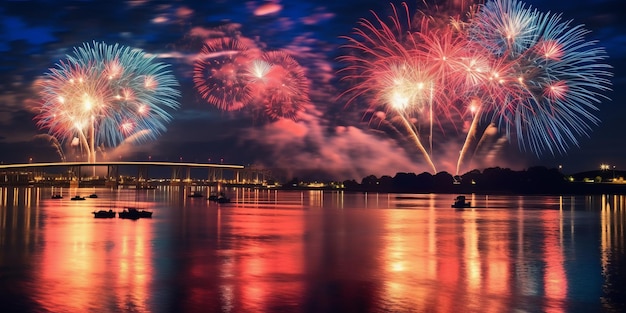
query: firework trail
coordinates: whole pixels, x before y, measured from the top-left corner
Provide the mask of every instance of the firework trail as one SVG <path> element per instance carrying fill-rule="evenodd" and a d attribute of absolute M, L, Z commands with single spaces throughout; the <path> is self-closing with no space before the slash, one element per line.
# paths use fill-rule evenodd
<path fill-rule="evenodd" d="M 432 124 L 436 123 L 443 130 L 451 128 L 457 133 L 468 117 L 472 118 L 457 161 L 456 170 L 458 174 L 472 146 L 477 148 L 485 142 L 477 134 L 486 134 L 483 128 L 493 124 L 509 138 L 516 137 L 520 149 L 532 151 L 538 156 L 545 151 L 552 153 L 564 153 L 573 145 L 578 145 L 577 136 L 588 135 L 592 126 L 599 122 L 593 113 L 610 87 L 611 67 L 603 62 L 607 57 L 604 49 L 596 46 L 596 42 L 583 40 L 589 32 L 581 26 L 572 26 L 570 21 L 562 21 L 560 15 L 542 13 L 516 0 L 497 0 L 473 8 L 463 3 L 460 7 L 469 8 L 466 21 L 457 18 L 461 13 L 446 19 L 420 11 L 410 20 L 406 4 L 407 18 L 401 20 L 395 6 L 389 23 L 385 23 L 374 13 L 375 23 L 362 19 L 353 37 L 346 37 L 350 54 L 339 58 L 349 65 L 339 73 L 348 73 L 342 78 L 356 83 L 344 93 L 349 95 L 348 104 L 360 97 L 368 96 L 372 107 L 384 106 L 403 117 L 402 121 L 411 136 L 433 170 L 432 160 L 433 150 L 426 154 L 415 126 L 408 123 L 407 117 L 415 114 L 419 123 L 430 122 L 430 140 L 433 140 Z M 435 142 L 446 144 L 450 140 L 436 137 Z M 425 96 L 425 86 L 429 86 L 430 94 Z M 431 111 L 425 115 L 425 108 Z"/>
<path fill-rule="evenodd" d="M 96 162 L 96 147 L 114 147 L 127 138 L 136 134 L 145 134 L 140 140 L 152 139 L 166 130 L 165 124 L 171 120 L 171 115 L 167 111 L 179 108 L 178 98 L 180 94 L 177 89 L 178 83 L 166 64 L 154 62 L 155 56 L 149 56 L 140 50 L 122 46 L 93 42 L 74 49 L 74 53 L 58 63 L 46 73 L 41 85 L 42 106 L 39 113 L 35 118 L 39 127 L 48 130 L 51 135 L 63 142 L 78 138 L 80 144 L 87 152 L 89 162 Z"/>
<path fill-rule="evenodd" d="M 62 146 L 56 138 L 56 137 L 46 134 L 40 134 L 35 136 L 35 138 L 41 138 L 46 140 L 50 142 L 54 147 L 61 160 L 61 162 L 65 162 L 66 158 L 63 152 Z"/>

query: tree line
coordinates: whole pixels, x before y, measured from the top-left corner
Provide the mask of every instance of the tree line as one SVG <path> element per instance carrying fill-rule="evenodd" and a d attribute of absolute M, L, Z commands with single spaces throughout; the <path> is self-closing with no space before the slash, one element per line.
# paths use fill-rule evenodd
<path fill-rule="evenodd" d="M 559 169 L 537 166 L 518 171 L 497 167 L 487 168 L 482 171 L 475 169 L 457 177 L 445 171 L 433 175 L 427 171 L 419 174 L 399 172 L 392 176 L 384 175 L 380 177 L 373 175 L 366 176 L 359 182 L 353 179 L 343 181 L 343 190 L 362 192 L 417 193 L 479 193 L 494 194 L 498 193 L 521 194 L 585 194 L 608 193 L 626 193 L 626 184 L 604 183 L 588 183 L 580 181 L 572 181 L 571 176 L 564 175 Z M 287 188 L 298 188 L 299 181 L 295 178 L 283 186 Z"/>

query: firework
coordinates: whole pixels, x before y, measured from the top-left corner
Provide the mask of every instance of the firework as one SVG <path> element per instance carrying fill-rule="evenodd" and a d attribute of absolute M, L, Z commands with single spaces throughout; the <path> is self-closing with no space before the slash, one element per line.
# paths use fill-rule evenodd
<path fill-rule="evenodd" d="M 342 79 L 351 81 L 353 85 L 344 94 L 349 96 L 348 103 L 354 102 L 356 98 L 366 96 L 370 98 L 370 111 L 377 111 L 377 107 L 383 107 L 386 112 L 397 115 L 399 123 L 404 127 L 429 166 L 436 173 L 436 168 L 424 146 L 418 129 L 410 120 L 414 118 L 428 121 L 432 137 L 432 125 L 439 116 L 444 117 L 448 116 L 448 102 L 438 101 L 438 97 L 445 95 L 444 91 L 435 89 L 438 79 L 433 60 L 427 52 L 427 44 L 419 39 L 419 28 L 428 29 L 428 20 L 423 18 L 418 26 L 413 25 L 407 6 L 404 2 L 402 14 L 392 5 L 393 15 L 389 17 L 389 22 L 384 21 L 374 12 L 375 23 L 362 19 L 356 29 L 354 37 L 345 37 L 349 43 L 343 47 L 353 51 L 348 55 L 341 56 L 338 60 L 350 64 L 339 73 L 346 75 Z M 440 67 L 441 71 L 446 71 L 445 65 Z"/>
<path fill-rule="evenodd" d="M 261 116 L 273 121 L 284 118 L 296 120 L 309 100 L 308 96 L 309 86 L 304 70 L 294 58 L 284 51 L 274 51 L 264 52 L 249 41 L 236 32 L 224 32 L 222 28 L 217 28 L 214 32 L 220 36 L 207 39 L 194 65 L 194 83 L 197 91 L 206 102 L 224 111 L 250 111 L 256 116 Z"/>
<path fill-rule="evenodd" d="M 308 95 L 308 81 L 305 76 L 303 68 L 290 56 L 286 52 L 280 51 L 270 51 L 263 54 L 260 60 L 256 60 L 252 62 L 249 70 L 249 85 L 252 91 L 253 97 L 252 101 L 260 106 L 265 113 L 269 118 L 274 120 L 282 118 L 297 120 L 299 112 L 303 111 L 305 104 L 309 102 Z"/>
<path fill-rule="evenodd" d="M 122 46 L 93 42 L 74 49 L 74 53 L 58 63 L 46 73 L 41 85 L 42 106 L 36 118 L 39 128 L 48 129 L 49 133 L 63 142 L 78 138 L 79 143 L 87 152 L 89 162 L 96 162 L 96 147 L 114 147 L 128 137 L 143 133 L 140 140 L 152 139 L 167 129 L 164 125 L 172 119 L 168 111 L 179 108 L 178 98 L 180 95 L 177 89 L 178 83 L 166 64 L 154 62 L 155 56 L 149 56 L 140 50 Z"/>
<path fill-rule="evenodd" d="M 482 149 L 486 140 L 481 139 L 487 127 L 492 138 L 494 129 L 504 132 L 507 138 L 515 136 L 521 149 L 529 149 L 538 156 L 545 151 L 562 154 L 572 145 L 577 145 L 577 136 L 588 135 L 591 127 L 599 121 L 593 114 L 604 93 L 610 89 L 610 67 L 602 62 L 607 58 L 603 49 L 583 39 L 589 32 L 581 26 L 571 26 L 571 21 L 563 22 L 559 15 L 544 14 L 515 0 L 497 0 L 470 9 L 467 20 L 459 20 L 457 12 L 443 22 L 440 15 L 428 15 L 421 10 L 411 19 L 406 5 L 404 18 L 392 4 L 393 13 L 386 23 L 374 13 L 374 22 L 361 20 L 353 38 L 347 36 L 349 53 L 339 58 L 349 65 L 339 72 L 354 84 L 346 92 L 349 104 L 359 98 L 369 98 L 369 111 L 378 111 L 380 107 L 386 108 L 385 112 L 398 115 L 399 119 L 434 172 L 432 140 L 434 135 L 447 135 L 434 140 L 444 146 L 451 141 L 449 134 L 466 132 L 457 161 L 457 174 L 472 147 Z M 419 131 L 426 122 L 430 133 L 431 148 L 428 153 L 421 144 L 424 131 Z M 433 124 L 439 125 L 440 132 L 433 134 Z"/>
<path fill-rule="evenodd" d="M 206 41 L 194 66 L 194 76 L 193 78 L 196 89 L 204 100 L 222 110 L 229 111 L 239 110 L 248 105 L 251 99 L 251 93 L 249 82 L 248 68 L 250 63 L 255 59 L 257 53 L 256 49 L 250 49 L 239 40 L 228 37 L 219 37 L 221 38 L 211 39 Z"/>
<path fill-rule="evenodd" d="M 577 137 L 583 135 L 588 136 L 592 126 L 600 122 L 593 113 L 601 99 L 608 99 L 603 93 L 610 90 L 611 67 L 603 62 L 607 57 L 603 48 L 596 46 L 596 41 L 586 41 L 585 36 L 590 32 L 579 25 L 572 26 L 571 21 L 563 21 L 559 15 L 542 13 L 516 0 L 491 1 L 482 7 L 472 21 L 469 31 L 470 39 L 490 51 L 492 59 L 504 65 L 500 75 L 499 92 L 490 94 L 493 100 L 485 114 L 491 114 L 491 120 L 498 122 L 499 127 L 505 130 L 507 137 L 514 135 L 522 149 L 529 149 L 539 156 L 544 151 L 563 154 L 573 145 L 578 145 Z"/>

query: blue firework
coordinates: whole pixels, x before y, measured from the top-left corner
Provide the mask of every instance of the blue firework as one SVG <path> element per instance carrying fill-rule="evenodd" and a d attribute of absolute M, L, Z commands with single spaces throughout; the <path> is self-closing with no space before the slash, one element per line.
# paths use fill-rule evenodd
<path fill-rule="evenodd" d="M 38 126 L 47 130 L 61 141 L 78 138 L 88 151 L 91 160 L 95 162 L 95 147 L 115 147 L 128 138 L 138 141 L 153 139 L 166 130 L 166 125 L 172 118 L 170 112 L 179 108 L 179 99 L 178 83 L 167 64 L 155 61 L 156 56 L 147 54 L 141 50 L 123 46 L 94 42 L 74 48 L 74 53 L 58 63 L 46 73 L 41 85 L 42 106 L 40 112 L 36 117 Z"/>
<path fill-rule="evenodd" d="M 598 109 L 597 104 L 608 99 L 606 92 L 611 90 L 612 67 L 604 62 L 608 57 L 604 49 L 598 46 L 596 41 L 588 41 L 584 38 L 591 32 L 580 25 L 573 25 L 571 21 L 564 21 L 559 14 L 542 13 L 516 0 L 489 1 L 481 7 L 471 22 L 468 31 L 470 40 L 485 47 L 492 55 L 492 59 L 499 64 L 505 64 L 501 68 L 498 94 L 491 97 L 490 110 L 485 110 L 506 132 L 507 136 L 515 136 L 521 148 L 530 150 L 539 155 L 543 152 L 564 153 L 573 145 L 577 145 L 579 136 L 589 136 L 590 130 L 600 121 L 594 114 Z"/>

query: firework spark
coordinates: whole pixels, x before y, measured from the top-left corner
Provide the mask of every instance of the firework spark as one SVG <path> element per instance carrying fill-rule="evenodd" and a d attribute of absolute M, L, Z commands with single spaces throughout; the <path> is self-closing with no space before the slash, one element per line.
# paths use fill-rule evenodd
<path fill-rule="evenodd" d="M 82 148 L 86 150 L 89 162 L 96 162 L 96 147 L 114 147 L 128 137 L 139 133 L 144 134 L 140 140 L 152 139 L 166 130 L 165 124 L 172 119 L 168 110 L 176 110 L 179 106 L 177 99 L 180 95 L 177 89 L 178 83 L 166 64 L 154 62 L 155 56 L 148 56 L 143 51 L 124 46 L 93 42 L 74 49 L 74 55 L 67 55 L 67 60 L 62 60 L 47 72 L 41 84 L 42 105 L 36 118 L 39 128 L 48 129 L 49 133 L 63 142 L 77 138 Z"/>

